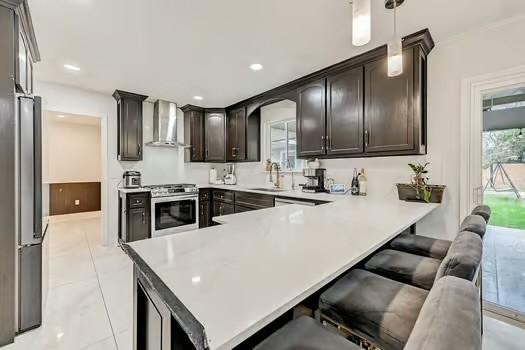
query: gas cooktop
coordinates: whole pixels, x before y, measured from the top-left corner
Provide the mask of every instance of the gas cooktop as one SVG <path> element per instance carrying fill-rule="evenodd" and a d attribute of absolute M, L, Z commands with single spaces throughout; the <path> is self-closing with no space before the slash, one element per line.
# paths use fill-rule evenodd
<path fill-rule="evenodd" d="M 183 195 L 187 193 L 193 193 L 198 194 L 198 189 L 195 184 L 166 184 L 164 185 L 155 185 L 143 186 L 150 190 L 152 197 L 159 197 L 170 196 Z"/>

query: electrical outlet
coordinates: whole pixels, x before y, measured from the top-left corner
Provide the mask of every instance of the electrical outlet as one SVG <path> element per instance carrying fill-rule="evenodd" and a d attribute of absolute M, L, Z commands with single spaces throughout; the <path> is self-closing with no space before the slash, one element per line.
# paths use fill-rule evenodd
<path fill-rule="evenodd" d="M 75 200 L 75 206 L 79 206 L 80 204 L 80 200 L 76 199 L 78 200 Z"/>

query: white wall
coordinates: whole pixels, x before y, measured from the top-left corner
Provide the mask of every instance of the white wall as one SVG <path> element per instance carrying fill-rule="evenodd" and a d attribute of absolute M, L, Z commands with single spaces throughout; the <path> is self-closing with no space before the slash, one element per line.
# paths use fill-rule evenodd
<path fill-rule="evenodd" d="M 101 132 L 100 121 L 94 118 L 96 123 L 77 123 L 68 121 L 72 118 L 83 119 L 87 117 L 78 117 L 72 116 L 62 119 L 51 113 L 44 113 L 43 142 L 43 181 L 51 183 L 76 182 L 101 182 Z"/>
<path fill-rule="evenodd" d="M 352 167 L 366 168 L 369 180 L 369 195 L 386 196 L 395 195 L 394 183 L 408 181 L 410 173 L 406 163 L 417 161 L 431 161 L 430 173 L 431 183 L 447 185 L 444 203 L 437 210 L 422 221 L 418 228 L 420 232 L 434 237 L 453 238 L 459 224 L 459 158 L 458 151 L 460 143 L 459 129 L 461 81 L 465 78 L 525 64 L 525 43 L 522 37 L 525 32 L 525 18 L 521 17 L 461 35 L 437 44 L 428 61 L 428 156 L 357 159 L 341 159 L 322 161 L 323 166 L 328 168 L 328 175 L 338 182 L 349 183 Z M 62 111 L 79 114 L 99 116 L 107 120 L 107 144 L 104 149 L 108 150 L 106 163 L 108 180 L 107 186 L 108 198 L 108 237 L 112 240 L 116 239 L 117 201 L 116 189 L 123 169 L 135 169 L 143 172 L 143 183 L 149 184 L 187 181 L 204 184 L 207 180 L 207 171 L 211 165 L 183 163 L 182 150 L 144 148 L 144 162 L 127 162 L 121 163 L 116 160 L 116 103 L 110 96 L 52 84 L 41 83 L 37 85 L 38 93 L 44 96 L 44 109 Z M 254 164 L 238 164 L 239 184 L 260 184 L 266 180 L 262 162 Z M 150 138 L 152 104 L 144 104 L 145 139 Z"/>

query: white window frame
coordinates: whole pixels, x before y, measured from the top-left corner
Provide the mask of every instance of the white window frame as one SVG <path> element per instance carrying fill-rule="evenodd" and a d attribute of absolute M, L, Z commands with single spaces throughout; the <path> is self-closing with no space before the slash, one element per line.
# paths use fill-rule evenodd
<path fill-rule="evenodd" d="M 264 161 L 271 158 L 271 126 L 278 124 L 285 123 L 286 127 L 286 154 L 288 155 L 289 146 L 288 139 L 288 123 L 294 122 L 297 120 L 294 118 L 287 118 L 289 119 L 275 120 L 269 121 L 265 123 L 265 131 L 264 135 L 265 153 Z M 305 160 L 297 158 L 297 149 L 295 157 L 296 160 L 294 169 L 289 169 L 285 167 L 281 169 L 283 173 L 301 173 L 304 166 L 303 161 Z"/>

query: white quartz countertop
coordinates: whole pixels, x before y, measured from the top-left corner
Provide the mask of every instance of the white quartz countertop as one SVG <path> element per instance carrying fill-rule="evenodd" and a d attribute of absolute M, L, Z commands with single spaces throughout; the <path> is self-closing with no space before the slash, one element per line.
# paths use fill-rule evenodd
<path fill-rule="evenodd" d="M 343 198 L 347 195 L 323 193 L 307 193 L 303 192 L 299 189 L 297 190 L 285 189 L 278 191 L 270 191 L 258 190 L 254 188 L 264 188 L 264 186 L 259 186 L 255 185 L 251 186 L 243 185 L 226 185 L 204 184 L 198 184 L 197 188 L 212 188 L 225 190 L 249 192 L 270 195 L 278 197 L 283 197 L 307 200 L 332 202 Z M 142 187 L 138 188 L 118 188 L 119 192 L 126 193 L 150 192 L 149 188 Z"/>
<path fill-rule="evenodd" d="M 129 244 L 184 304 L 204 327 L 210 349 L 230 349 L 245 340 L 308 296 L 334 279 L 401 232 L 427 215 L 439 205 L 406 202 L 391 198 L 337 196 L 338 201 L 314 207 L 291 205 L 232 215 L 222 219 L 228 224 L 157 238 L 134 242 Z"/>

